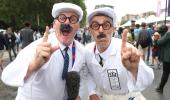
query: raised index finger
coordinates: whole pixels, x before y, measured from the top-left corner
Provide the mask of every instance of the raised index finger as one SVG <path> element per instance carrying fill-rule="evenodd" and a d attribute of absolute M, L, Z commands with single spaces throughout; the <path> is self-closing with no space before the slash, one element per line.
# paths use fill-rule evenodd
<path fill-rule="evenodd" d="M 47 26 L 46 25 L 46 29 L 43 36 L 43 42 L 46 42 L 48 39 L 49 31 L 49 27 Z"/>
<path fill-rule="evenodd" d="M 128 29 L 124 29 L 122 35 L 122 49 L 126 47 L 127 36 L 128 30 Z"/>

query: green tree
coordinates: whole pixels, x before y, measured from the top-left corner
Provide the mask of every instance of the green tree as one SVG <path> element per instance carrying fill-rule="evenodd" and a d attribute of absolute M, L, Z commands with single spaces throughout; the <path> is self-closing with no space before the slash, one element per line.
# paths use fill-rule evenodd
<path fill-rule="evenodd" d="M 22 27 L 24 22 L 26 21 L 30 21 L 32 24 L 32 26 L 38 26 L 38 22 L 40 27 L 43 27 L 48 24 L 52 23 L 53 19 L 51 15 L 51 10 L 54 3 L 61 2 L 71 2 L 76 4 L 80 6 L 83 10 L 85 15 L 81 23 L 81 26 L 84 26 L 86 21 L 85 22 L 86 14 L 86 8 L 84 2 L 84 0 L 0 0 L 0 21 L 2 21 L 6 23 L 10 26 L 11 26 L 15 29 L 17 28 L 21 28 Z"/>

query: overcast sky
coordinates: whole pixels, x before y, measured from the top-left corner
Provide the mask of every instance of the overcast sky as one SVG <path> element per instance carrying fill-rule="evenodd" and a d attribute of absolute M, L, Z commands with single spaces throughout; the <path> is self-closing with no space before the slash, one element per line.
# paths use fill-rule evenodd
<path fill-rule="evenodd" d="M 149 11 L 153 11 L 157 12 L 157 1 L 159 0 L 85 0 L 85 2 L 87 9 L 87 14 L 90 10 L 94 9 L 95 5 L 100 4 L 102 4 L 113 5 L 117 16 L 117 18 L 119 21 L 121 17 L 127 14 L 139 14 L 143 12 Z M 167 0 L 161 0 L 161 8 L 165 8 L 165 1 Z"/>

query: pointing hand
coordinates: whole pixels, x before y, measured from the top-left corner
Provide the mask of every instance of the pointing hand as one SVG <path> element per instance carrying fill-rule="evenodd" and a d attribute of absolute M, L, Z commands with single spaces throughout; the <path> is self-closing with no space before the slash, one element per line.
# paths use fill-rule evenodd
<path fill-rule="evenodd" d="M 122 35 L 122 43 L 121 52 L 121 56 L 122 62 L 125 68 L 131 72 L 136 79 L 137 76 L 138 66 L 140 59 L 140 54 L 138 50 L 136 49 L 138 48 L 132 47 L 127 47 L 126 44 L 128 30 L 126 29 L 124 29 Z"/>
<path fill-rule="evenodd" d="M 51 55 L 55 50 L 59 48 L 59 46 L 52 47 L 51 43 L 48 42 L 49 28 L 50 27 L 46 26 L 46 29 L 44 34 L 42 38 L 42 42 L 41 43 L 37 45 L 35 58 L 33 60 L 31 63 L 33 65 L 29 66 L 29 68 L 31 71 L 35 71 L 39 69 L 42 65 L 48 61 L 51 56 Z"/>

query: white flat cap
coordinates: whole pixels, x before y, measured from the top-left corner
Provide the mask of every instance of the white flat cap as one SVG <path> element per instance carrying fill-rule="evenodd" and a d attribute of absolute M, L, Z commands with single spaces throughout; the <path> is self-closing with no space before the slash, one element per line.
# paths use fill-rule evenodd
<path fill-rule="evenodd" d="M 103 8 L 99 8 L 95 9 L 87 15 L 87 23 L 90 24 L 91 19 L 96 15 L 101 14 L 105 15 L 111 18 L 112 18 L 113 22 L 113 26 L 116 26 L 116 16 L 114 11 L 113 8 L 107 7 L 101 7 Z"/>
<path fill-rule="evenodd" d="M 78 5 L 70 3 L 66 3 L 65 2 L 61 3 L 55 3 L 53 6 L 52 11 L 52 15 L 55 19 L 61 12 L 66 11 L 72 11 L 76 13 L 79 17 L 79 21 L 81 21 L 83 16 L 83 11 Z"/>

